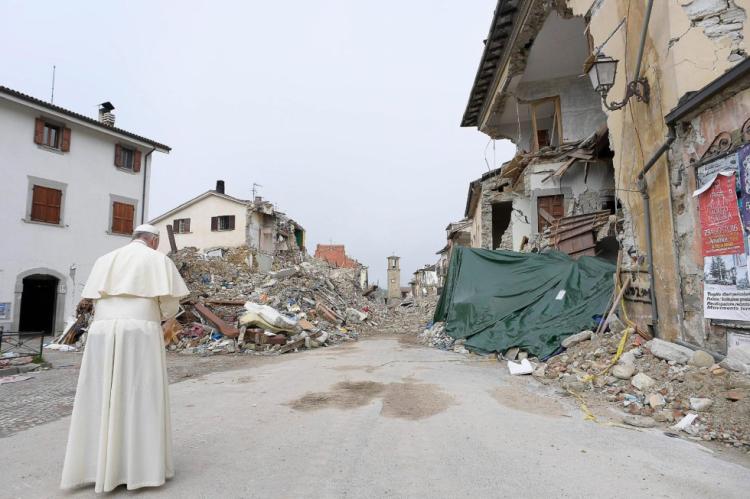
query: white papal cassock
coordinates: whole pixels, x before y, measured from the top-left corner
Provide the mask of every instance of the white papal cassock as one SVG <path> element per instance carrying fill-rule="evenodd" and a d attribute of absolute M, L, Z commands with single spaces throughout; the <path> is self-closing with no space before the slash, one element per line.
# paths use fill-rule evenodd
<path fill-rule="evenodd" d="M 89 328 L 77 388 L 62 476 L 61 487 L 68 488 L 94 483 L 96 492 L 110 491 L 122 483 L 129 489 L 161 485 L 174 474 L 172 458 L 168 387 L 162 331 L 159 322 L 177 314 L 179 298 L 190 294 L 171 259 L 136 240 L 125 246 L 101 257 L 96 261 L 81 297 L 95 300 L 94 319 Z"/>

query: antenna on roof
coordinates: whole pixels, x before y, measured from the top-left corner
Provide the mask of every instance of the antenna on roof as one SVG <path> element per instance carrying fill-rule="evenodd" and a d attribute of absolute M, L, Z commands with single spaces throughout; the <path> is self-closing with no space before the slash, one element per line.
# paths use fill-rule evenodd
<path fill-rule="evenodd" d="M 54 97 L 55 81 L 55 77 L 56 67 L 57 66 L 53 65 L 52 78 L 51 96 L 51 100 L 50 103 L 54 103 Z"/>
<path fill-rule="evenodd" d="M 255 200 L 257 196 L 258 190 L 259 187 L 263 187 L 262 185 L 255 183 L 253 183 L 252 186 L 252 194 L 253 200 Z"/>

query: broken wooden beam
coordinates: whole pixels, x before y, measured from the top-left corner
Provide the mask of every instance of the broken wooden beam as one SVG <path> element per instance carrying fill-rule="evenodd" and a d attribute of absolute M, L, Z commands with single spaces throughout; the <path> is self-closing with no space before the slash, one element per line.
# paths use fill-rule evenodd
<path fill-rule="evenodd" d="M 212 324 L 225 336 L 232 338 L 237 338 L 239 335 L 239 330 L 235 327 L 228 324 L 202 303 L 195 303 L 194 309 L 207 321 Z"/>

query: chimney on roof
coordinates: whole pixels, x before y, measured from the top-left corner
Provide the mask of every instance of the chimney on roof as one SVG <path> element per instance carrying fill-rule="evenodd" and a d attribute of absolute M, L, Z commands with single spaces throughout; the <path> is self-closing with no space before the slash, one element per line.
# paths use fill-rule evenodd
<path fill-rule="evenodd" d="M 254 201 L 255 204 L 261 204 L 263 200 L 261 196 L 255 196 Z"/>
<path fill-rule="evenodd" d="M 224 194 L 225 192 L 225 184 L 223 180 L 217 180 L 216 182 L 216 186 L 215 191 L 221 194 Z"/>
<path fill-rule="evenodd" d="M 108 126 L 113 127 L 115 123 L 115 116 L 112 112 L 115 108 L 109 101 L 99 104 L 99 121 L 104 124 Z"/>

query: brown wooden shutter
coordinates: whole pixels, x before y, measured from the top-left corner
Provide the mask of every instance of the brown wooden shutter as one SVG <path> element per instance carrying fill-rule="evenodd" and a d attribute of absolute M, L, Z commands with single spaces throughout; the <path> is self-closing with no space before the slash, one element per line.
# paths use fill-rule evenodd
<path fill-rule="evenodd" d="M 229 224 L 228 230 L 234 230 L 235 226 L 235 216 L 233 215 L 228 217 Z"/>
<path fill-rule="evenodd" d="M 141 151 L 140 151 L 136 149 L 134 152 L 133 169 L 134 172 L 140 172 L 141 168 Z"/>
<path fill-rule="evenodd" d="M 115 150 L 114 165 L 117 167 L 121 168 L 125 165 L 123 165 L 123 160 L 122 147 L 118 144 L 115 145 Z"/>
<path fill-rule="evenodd" d="M 43 144 L 44 140 L 44 130 L 45 124 L 44 120 L 40 118 L 36 118 L 35 123 L 34 143 L 39 144 Z"/>
<path fill-rule="evenodd" d="M 178 220 L 180 219 L 174 219 L 172 225 L 174 234 L 175 233 L 181 233 L 180 228 L 178 224 Z"/>
<path fill-rule="evenodd" d="M 190 219 L 188 218 L 189 219 L 185 219 L 184 226 L 184 231 L 188 233 L 190 232 Z"/>
<path fill-rule="evenodd" d="M 114 202 L 112 212 L 112 232 L 120 234 L 130 234 L 133 232 L 134 210 L 134 205 L 124 203 Z"/>
<path fill-rule="evenodd" d="M 60 222 L 61 205 L 62 191 L 55 189 L 38 186 L 34 186 L 32 192 L 32 207 L 30 216 L 31 220 L 44 222 L 48 223 L 59 224 Z"/>
<path fill-rule="evenodd" d="M 219 217 L 211 217 L 211 230 L 213 231 L 217 231 L 218 229 L 218 223 Z"/>
<path fill-rule="evenodd" d="M 132 234 L 134 226 L 135 210 L 135 206 L 126 204 L 125 209 L 124 234 Z"/>
<path fill-rule="evenodd" d="M 49 223 L 60 224 L 60 219 L 61 203 L 62 191 L 54 189 L 48 189 L 47 198 L 48 207 L 47 208 L 47 220 Z"/>
<path fill-rule="evenodd" d="M 46 213 L 46 191 L 44 188 L 34 185 L 32 193 L 32 207 L 30 216 L 31 220 L 40 221 L 44 221 Z"/>
<path fill-rule="evenodd" d="M 66 152 L 70 151 L 71 132 L 70 128 L 65 127 L 62 130 L 61 151 Z"/>

